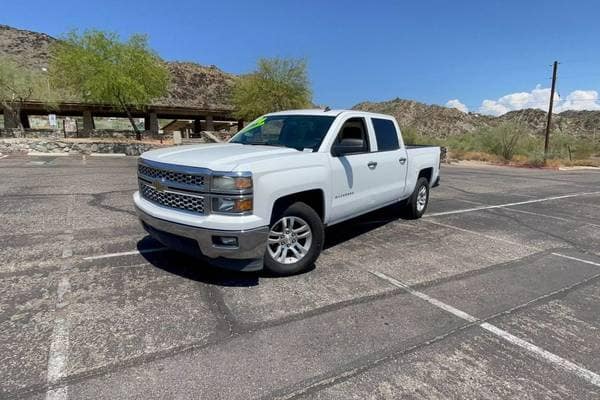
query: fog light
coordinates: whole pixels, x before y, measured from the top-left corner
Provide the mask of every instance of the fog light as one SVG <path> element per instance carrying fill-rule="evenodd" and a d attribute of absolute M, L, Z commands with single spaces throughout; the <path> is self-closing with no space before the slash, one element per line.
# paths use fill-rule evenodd
<path fill-rule="evenodd" d="M 220 236 L 213 236 L 213 244 L 220 246 L 231 247 L 238 247 L 238 238 L 236 237 Z"/>

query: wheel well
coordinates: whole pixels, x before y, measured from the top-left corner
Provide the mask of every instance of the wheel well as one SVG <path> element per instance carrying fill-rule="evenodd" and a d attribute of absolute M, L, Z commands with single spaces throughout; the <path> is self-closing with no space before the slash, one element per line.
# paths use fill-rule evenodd
<path fill-rule="evenodd" d="M 322 220 L 324 219 L 324 195 L 322 190 L 318 189 L 313 189 L 284 196 L 276 200 L 273 206 L 271 217 L 272 218 L 287 207 L 296 202 L 302 202 L 314 209 Z"/>
<path fill-rule="evenodd" d="M 427 179 L 429 183 L 431 183 L 433 172 L 433 168 L 429 167 L 431 168 L 426 168 L 420 171 L 417 179 L 423 177 Z"/>

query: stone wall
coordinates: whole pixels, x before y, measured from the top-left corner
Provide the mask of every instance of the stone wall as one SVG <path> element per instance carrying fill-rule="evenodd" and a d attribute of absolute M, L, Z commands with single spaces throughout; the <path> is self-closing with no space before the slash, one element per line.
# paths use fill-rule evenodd
<path fill-rule="evenodd" d="M 77 138 L 88 138 L 111 139 L 135 139 L 135 132 L 131 131 L 103 130 L 95 130 L 92 132 L 69 132 L 65 133 L 60 130 L 36 129 L 28 129 L 24 130 L 14 129 L 0 129 L 0 138 L 23 138 L 54 139 Z M 152 134 L 146 131 L 141 135 L 146 139 L 157 139 L 169 137 L 172 135 Z"/>
<path fill-rule="evenodd" d="M 144 152 L 155 148 L 166 147 L 158 144 L 139 142 L 118 142 L 70 139 L 62 140 L 53 140 L 22 138 L 6 138 L 0 140 L 0 153 L 27 153 L 31 152 L 50 153 L 87 154 L 95 153 L 114 154 L 124 154 L 132 156 L 137 156 Z"/>
<path fill-rule="evenodd" d="M 440 161 L 443 163 L 448 163 L 448 148 L 446 147 L 441 147 L 440 150 Z"/>

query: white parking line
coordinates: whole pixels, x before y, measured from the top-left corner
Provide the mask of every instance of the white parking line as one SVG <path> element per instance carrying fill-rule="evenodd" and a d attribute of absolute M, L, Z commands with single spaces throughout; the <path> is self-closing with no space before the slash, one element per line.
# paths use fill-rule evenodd
<path fill-rule="evenodd" d="M 0 159 L 3 159 L 8 157 L 8 155 L 0 155 Z"/>
<path fill-rule="evenodd" d="M 506 208 L 506 210 L 510 210 L 509 211 L 521 213 L 533 215 L 541 217 L 553 219 L 572 223 L 577 222 L 567 218 L 553 216 L 551 215 L 534 212 L 516 209 L 514 208 Z M 587 225 L 595 227 L 600 228 L 600 225 L 595 224 L 587 222 L 583 222 L 582 225 Z"/>
<path fill-rule="evenodd" d="M 546 361 L 578 376 L 595 386 L 600 387 L 600 375 L 578 365 L 511 334 L 497 327 L 486 322 L 478 323 L 479 319 L 471 315 L 442 302 L 423 293 L 412 289 L 402 282 L 378 271 L 369 271 L 374 275 L 390 283 L 395 286 L 403 289 L 413 295 L 468 322 L 475 323 L 483 329 L 494 334 L 503 339 L 513 344 L 526 350 L 540 358 Z M 559 255 L 557 252 L 552 254 Z"/>
<path fill-rule="evenodd" d="M 593 262 L 588 260 L 578 258 L 557 253 L 550 253 L 553 255 L 564 258 L 580 262 L 596 266 L 600 267 L 600 263 Z"/>
<path fill-rule="evenodd" d="M 63 377 L 66 369 L 69 345 L 69 332 L 68 323 L 66 319 L 62 317 L 56 317 L 54 324 L 48 357 L 47 374 L 47 380 L 49 384 L 53 384 Z M 57 293 L 57 312 L 60 312 L 63 306 L 64 297 L 71 287 L 67 277 L 63 277 L 59 282 Z M 62 400 L 67 398 L 68 392 L 68 387 L 61 387 L 61 388 L 49 390 L 46 394 L 46 400 Z"/>
<path fill-rule="evenodd" d="M 503 208 L 520 205 L 527 204 L 570 198 L 583 196 L 590 195 L 600 194 L 600 192 L 586 192 L 582 193 L 578 193 L 566 195 L 548 197 L 546 198 L 535 199 L 518 202 L 508 203 L 496 205 L 485 206 L 469 208 L 470 209 L 462 209 L 456 210 L 427 214 L 423 217 L 431 217 L 448 215 L 464 213 L 490 209 Z"/>
<path fill-rule="evenodd" d="M 429 220 L 424 220 L 425 222 L 436 225 L 468 233 L 484 237 L 492 240 L 501 241 L 513 245 L 520 246 L 532 249 L 532 250 L 541 251 L 542 249 L 531 245 L 527 245 L 521 242 L 513 241 L 496 236 L 489 235 L 479 232 L 471 230 L 458 227 L 451 225 Z"/>
<path fill-rule="evenodd" d="M 63 276 L 60 280 L 57 288 L 56 311 L 58 315 L 55 320 L 53 328 L 48 356 L 47 369 L 47 380 L 49 384 L 54 384 L 64 377 L 68 358 L 69 344 L 69 324 L 67 319 L 61 315 L 61 311 L 65 305 L 64 300 L 66 295 L 70 290 L 70 282 L 67 276 Z M 57 388 L 46 391 L 46 400 L 66 400 L 68 396 L 68 386 Z M 68 235 L 66 239 L 68 243 L 63 247 L 62 257 L 64 259 L 72 257 L 73 251 L 69 243 L 73 241 L 72 231 L 64 231 Z M 68 267 L 64 264 L 61 268 L 61 273 L 65 274 Z"/>
<path fill-rule="evenodd" d="M 101 255 L 86 257 L 82 258 L 85 260 L 94 260 L 108 258 L 125 256 L 130 255 L 150 253 L 168 250 L 165 246 L 160 248 L 152 248 L 148 249 L 136 250 L 126 252 L 114 253 L 105 254 Z"/>

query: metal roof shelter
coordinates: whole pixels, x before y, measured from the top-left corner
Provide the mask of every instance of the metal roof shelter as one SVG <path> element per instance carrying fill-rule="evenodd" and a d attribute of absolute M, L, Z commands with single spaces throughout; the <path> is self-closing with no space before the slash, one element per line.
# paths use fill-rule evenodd
<path fill-rule="evenodd" d="M 159 128 L 158 119 L 185 119 L 194 121 L 193 127 L 194 133 L 203 130 L 214 130 L 214 121 L 220 121 L 237 122 L 239 128 L 243 127 L 243 121 L 232 116 L 232 109 L 218 109 L 191 107 L 152 105 L 144 109 L 131 108 L 131 114 L 133 118 L 145 118 L 145 130 L 152 134 L 158 134 Z M 83 132 L 91 132 L 95 130 L 93 117 L 127 117 L 126 113 L 109 105 L 71 102 L 63 102 L 50 107 L 46 103 L 33 101 L 23 103 L 19 117 L 24 128 L 30 128 L 28 115 L 42 115 L 55 114 L 63 116 L 83 116 Z M 0 108 L 5 117 L 5 128 L 16 128 L 18 124 L 16 120 L 10 117 L 8 112 Z"/>

